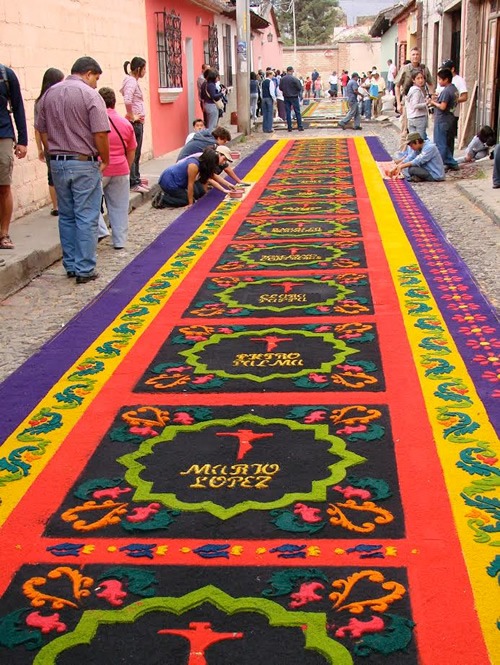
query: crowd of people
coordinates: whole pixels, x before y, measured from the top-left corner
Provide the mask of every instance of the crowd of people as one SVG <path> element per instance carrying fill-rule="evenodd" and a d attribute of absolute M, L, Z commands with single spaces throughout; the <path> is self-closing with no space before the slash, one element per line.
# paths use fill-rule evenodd
<path fill-rule="evenodd" d="M 101 212 L 103 201 L 107 209 L 113 247 L 120 251 L 127 244 L 129 191 L 148 192 L 148 181 L 140 176 L 140 162 L 146 113 L 140 81 L 146 74 L 146 60 L 137 56 L 123 64 L 125 76 L 120 89 L 126 111 L 125 118 L 116 112 L 116 92 L 108 87 L 96 90 L 102 69 L 92 57 L 83 57 L 76 60 L 67 78 L 60 69 L 50 68 L 44 74 L 39 95 L 35 102 L 35 136 L 39 159 L 46 163 L 52 215 L 57 216 L 66 274 L 80 284 L 96 279 L 96 243 L 109 233 Z M 495 133 L 485 125 L 472 140 L 463 157 L 456 159 L 454 153 L 460 107 L 468 98 L 467 87 L 452 61 L 444 62 L 438 72 L 436 84 L 427 66 L 420 62 L 420 49 L 412 48 L 409 58 L 398 71 L 392 61 L 388 59 L 386 80 L 374 66 L 367 72 L 332 71 L 326 86 L 315 68 L 308 77 L 298 77 L 290 65 L 284 72 L 270 67 L 250 75 L 250 115 L 253 122 L 261 114 L 263 133 L 272 133 L 274 120 L 278 117 L 285 122 L 288 132 L 304 130 L 300 105 L 327 95 L 333 101 L 340 95 L 347 101 L 348 111 L 338 124 L 344 130 L 351 121 L 355 130 L 361 130 L 361 117 L 368 120 L 381 114 L 381 100 L 386 95 L 393 95 L 395 110 L 401 119 L 400 149 L 386 171 L 388 177 L 404 177 L 411 181 L 441 181 L 448 170 L 459 171 L 460 165 L 489 157 L 494 159 L 493 188 L 500 188 L 500 147 L 494 149 Z M 226 194 L 246 185 L 232 169 L 233 155 L 226 144 L 231 140 L 230 131 L 218 125 L 228 103 L 227 91 L 216 70 L 204 63 L 196 84 L 202 117 L 196 119 L 175 164 L 162 173 L 153 203 L 157 208 L 190 206 L 212 187 Z M 11 186 L 14 156 L 21 160 L 27 153 L 27 126 L 19 82 L 13 70 L 0 64 L 0 249 L 13 249 L 9 228 L 13 205 Z M 428 134 L 431 114 L 433 118 L 433 141 Z"/>
<path fill-rule="evenodd" d="M 96 59 L 86 56 L 76 60 L 67 78 L 60 69 L 50 68 L 44 73 L 40 93 L 35 102 L 34 114 L 35 136 L 39 159 L 46 163 L 50 199 L 52 204 L 51 215 L 57 216 L 64 266 L 68 278 L 74 278 L 79 285 L 97 279 L 96 252 L 98 240 L 110 233 L 100 211 L 104 202 L 107 210 L 113 246 L 117 250 L 123 250 L 127 241 L 130 191 L 148 192 L 147 182 L 140 177 L 140 161 L 145 115 L 144 101 L 139 81 L 146 74 L 146 61 L 138 56 L 124 63 L 125 76 L 120 90 L 126 110 L 125 118 L 116 112 L 116 92 L 107 86 L 96 90 L 102 70 Z M 26 116 L 18 79 L 14 71 L 2 65 L 0 69 L 0 210 L 1 225 L 0 249 L 14 249 L 9 233 L 12 205 L 11 181 L 14 155 L 23 159 L 27 150 L 27 131 Z"/>

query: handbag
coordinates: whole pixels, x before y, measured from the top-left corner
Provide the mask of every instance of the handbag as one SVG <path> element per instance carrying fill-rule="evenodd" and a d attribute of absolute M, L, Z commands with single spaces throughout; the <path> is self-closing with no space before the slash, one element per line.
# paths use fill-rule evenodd
<path fill-rule="evenodd" d="M 224 104 L 221 99 L 215 101 L 208 91 L 208 87 L 205 82 L 205 90 L 207 95 L 212 101 L 218 109 L 223 111 L 224 109 Z"/>

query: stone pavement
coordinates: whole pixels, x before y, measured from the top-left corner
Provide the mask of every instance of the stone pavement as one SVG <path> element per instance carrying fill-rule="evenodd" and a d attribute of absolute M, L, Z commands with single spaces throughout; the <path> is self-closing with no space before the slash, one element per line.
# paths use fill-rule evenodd
<path fill-rule="evenodd" d="M 61 255 L 57 229 L 57 218 L 50 216 L 48 207 L 13 222 L 10 233 L 17 248 L 0 252 L 0 256 L 6 260 L 6 267 L 0 267 L 0 322 L 4 352 L 0 357 L 0 381 L 35 352 L 108 285 L 120 271 L 182 213 L 183 209 L 154 210 L 149 204 L 148 196 L 134 193 L 131 199 L 132 212 L 129 223 L 129 240 L 125 251 L 116 252 L 107 238 L 100 244 L 98 250 L 99 280 L 77 287 L 73 280 L 67 280 L 60 259 Z M 414 183 L 413 187 L 471 271 L 483 292 L 495 306 L 500 307 L 498 276 L 500 233 L 500 190 L 492 190 L 492 160 L 485 160 L 477 169 L 475 176 L 460 180 L 453 174 L 445 183 Z M 295 132 L 290 134 L 278 131 L 273 136 L 256 132 L 249 136 L 233 139 L 233 146 L 246 157 L 266 139 L 300 136 Z M 363 134 L 379 135 L 389 153 L 394 153 L 398 143 L 398 134 L 390 123 L 365 123 Z M 164 168 L 175 161 L 176 151 L 142 164 L 142 175 L 155 182 Z M 330 128 L 314 129 L 307 129 L 300 137 L 359 136 L 359 132 L 343 132 Z"/>

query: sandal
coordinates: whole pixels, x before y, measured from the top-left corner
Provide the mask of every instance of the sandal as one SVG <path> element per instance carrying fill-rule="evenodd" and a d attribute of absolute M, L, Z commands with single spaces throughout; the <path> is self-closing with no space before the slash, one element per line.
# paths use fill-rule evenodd
<path fill-rule="evenodd" d="M 14 249 L 14 245 L 11 240 L 8 234 L 0 237 L 0 249 Z"/>

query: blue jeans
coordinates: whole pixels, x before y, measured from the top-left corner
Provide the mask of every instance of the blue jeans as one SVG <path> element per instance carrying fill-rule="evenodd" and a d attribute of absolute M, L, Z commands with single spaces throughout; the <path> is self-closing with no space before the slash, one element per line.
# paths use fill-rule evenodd
<path fill-rule="evenodd" d="M 427 137 L 426 129 L 428 124 L 428 118 L 427 114 L 422 116 L 418 116 L 414 118 L 408 118 L 408 132 L 418 132 L 425 141 Z"/>
<path fill-rule="evenodd" d="M 367 120 L 370 120 L 372 115 L 372 99 L 370 98 L 364 98 L 363 101 L 363 114 Z"/>
<path fill-rule="evenodd" d="M 297 97 L 285 97 L 284 100 L 285 104 L 286 120 L 288 129 L 291 130 L 292 126 L 291 110 L 293 106 L 295 114 L 298 128 L 301 129 L 302 127 L 302 120 L 299 101 L 298 95 Z"/>
<path fill-rule="evenodd" d="M 263 127 L 263 132 L 273 132 L 273 99 L 269 97 L 263 97 L 262 100 Z"/>
<path fill-rule="evenodd" d="M 454 116 L 450 114 L 441 115 L 435 114 L 434 129 L 434 141 L 442 158 L 444 165 L 454 167 L 458 165 L 458 162 L 454 159 L 452 150 L 450 148 L 450 139 L 449 134 L 454 130 Z"/>
<path fill-rule="evenodd" d="M 130 188 L 141 184 L 140 171 L 140 160 L 143 140 L 144 124 L 139 122 L 132 123 L 137 143 L 134 160 L 130 168 Z"/>
<path fill-rule="evenodd" d="M 87 276 L 95 272 L 96 262 L 96 253 L 98 233 L 98 222 L 102 197 L 101 174 L 98 162 L 82 162 L 75 160 L 67 161 L 51 160 L 51 171 L 57 195 L 59 214 L 59 232 L 63 255 L 63 265 L 67 272 L 73 272 L 78 276 Z"/>
<path fill-rule="evenodd" d="M 128 175 L 118 175 L 103 178 L 103 189 L 109 221 L 112 233 L 112 240 L 114 248 L 120 248 L 124 247 L 127 241 L 128 229 L 129 202 Z"/>
<path fill-rule="evenodd" d="M 211 102 L 205 102 L 204 107 L 205 112 L 206 116 L 206 127 L 208 131 L 213 131 L 218 124 L 219 118 L 219 110 L 215 104 Z"/>
<path fill-rule="evenodd" d="M 339 120 L 339 125 L 344 126 L 348 124 L 352 118 L 354 122 L 354 127 L 355 129 L 360 127 L 360 112 L 357 100 L 355 101 L 349 101 L 349 110 L 345 117 L 340 121 Z"/>

